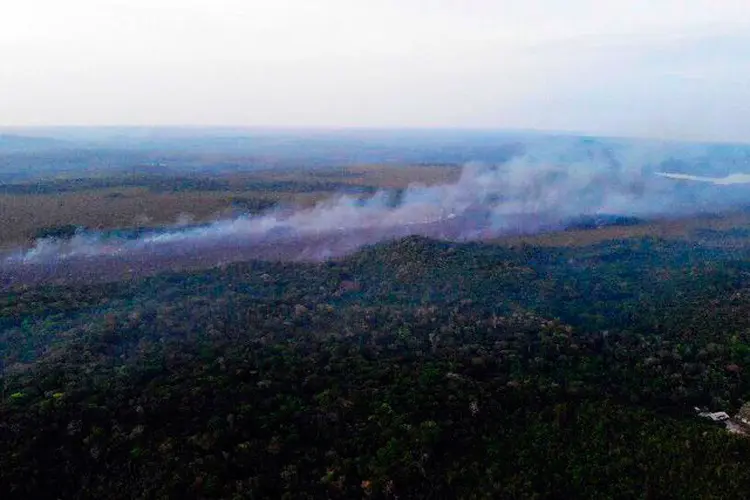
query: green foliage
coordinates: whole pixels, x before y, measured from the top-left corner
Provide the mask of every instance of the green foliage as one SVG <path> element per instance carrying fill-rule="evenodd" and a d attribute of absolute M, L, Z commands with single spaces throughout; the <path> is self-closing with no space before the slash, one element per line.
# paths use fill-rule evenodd
<path fill-rule="evenodd" d="M 301 498 L 419 497 L 456 498 L 747 498 L 750 481 L 750 440 L 694 418 L 693 405 L 732 412 L 750 398 L 750 264 L 735 253 L 655 240 L 613 242 L 580 249 L 503 248 L 476 244 L 460 245 L 411 238 L 369 248 L 350 258 L 318 265 L 251 262 L 193 274 L 165 274 L 139 281 L 73 288 L 46 287 L 17 290 L 0 297 L 0 351 L 7 397 L 0 404 L 0 489 L 6 498 Z"/>

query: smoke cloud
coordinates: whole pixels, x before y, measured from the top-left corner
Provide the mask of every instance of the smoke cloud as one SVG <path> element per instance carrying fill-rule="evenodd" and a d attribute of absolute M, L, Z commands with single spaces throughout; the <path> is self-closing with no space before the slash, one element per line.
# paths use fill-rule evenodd
<path fill-rule="evenodd" d="M 6 283 L 28 280 L 30 276 L 72 277 L 93 273 L 101 277 L 119 276 L 125 271 L 136 274 L 166 269 L 209 267 L 228 262 L 257 258 L 287 260 L 319 260 L 347 254 L 365 245 L 409 235 L 419 235 L 457 241 L 484 239 L 507 234 L 530 233 L 559 229 L 582 217 L 612 215 L 646 218 L 722 210 L 738 206 L 747 199 L 748 187 L 679 182 L 658 174 L 653 163 L 639 164 L 605 154 L 563 164 L 527 154 L 500 165 L 468 163 L 456 183 L 433 186 L 413 185 L 401 192 L 381 191 L 366 199 L 350 196 L 339 196 L 311 208 L 276 210 L 255 216 L 244 216 L 203 225 L 178 225 L 129 237 L 83 231 L 69 240 L 41 239 L 30 249 L 21 249 L 0 260 L 0 279 Z M 687 175 L 671 175 L 675 178 L 688 179 Z"/>

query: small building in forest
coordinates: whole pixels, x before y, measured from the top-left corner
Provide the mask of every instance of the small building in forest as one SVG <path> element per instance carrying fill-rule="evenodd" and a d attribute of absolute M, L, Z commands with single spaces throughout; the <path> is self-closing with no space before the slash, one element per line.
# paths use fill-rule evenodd
<path fill-rule="evenodd" d="M 724 421 L 729 420 L 730 416 L 725 412 L 711 412 L 713 413 L 708 413 L 704 416 L 716 422 L 720 422 Z"/>
<path fill-rule="evenodd" d="M 703 411 L 699 408 L 695 408 L 696 412 L 697 412 L 699 417 L 707 418 L 715 422 L 722 422 L 730 419 L 730 416 L 725 412 L 715 412 Z"/>

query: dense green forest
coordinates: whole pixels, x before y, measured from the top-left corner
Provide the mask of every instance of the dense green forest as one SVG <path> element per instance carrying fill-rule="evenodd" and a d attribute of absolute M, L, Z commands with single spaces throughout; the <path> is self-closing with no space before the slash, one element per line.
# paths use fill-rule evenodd
<path fill-rule="evenodd" d="M 0 427 L 0 490 L 5 498 L 649 498 L 747 498 L 750 494 L 750 440 L 695 417 L 694 405 L 733 413 L 750 397 L 750 255 L 744 245 L 727 244 L 727 233 L 703 234 L 701 242 L 640 238 L 572 248 L 445 243 L 415 237 L 370 247 L 346 259 L 318 264 L 255 262 L 230 265 L 199 273 L 165 274 L 137 281 L 70 287 L 19 288 L 0 296 L 0 341 L 3 369 Z"/>

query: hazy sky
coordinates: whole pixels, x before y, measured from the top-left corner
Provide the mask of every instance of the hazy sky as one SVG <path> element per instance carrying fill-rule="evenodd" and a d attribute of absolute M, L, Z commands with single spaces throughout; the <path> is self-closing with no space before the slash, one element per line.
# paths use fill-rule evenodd
<path fill-rule="evenodd" d="M 6 0 L 0 10 L 0 125 L 112 124 L 123 125 L 193 125 L 537 128 L 662 137 L 750 140 L 750 2 L 744 0 Z"/>

